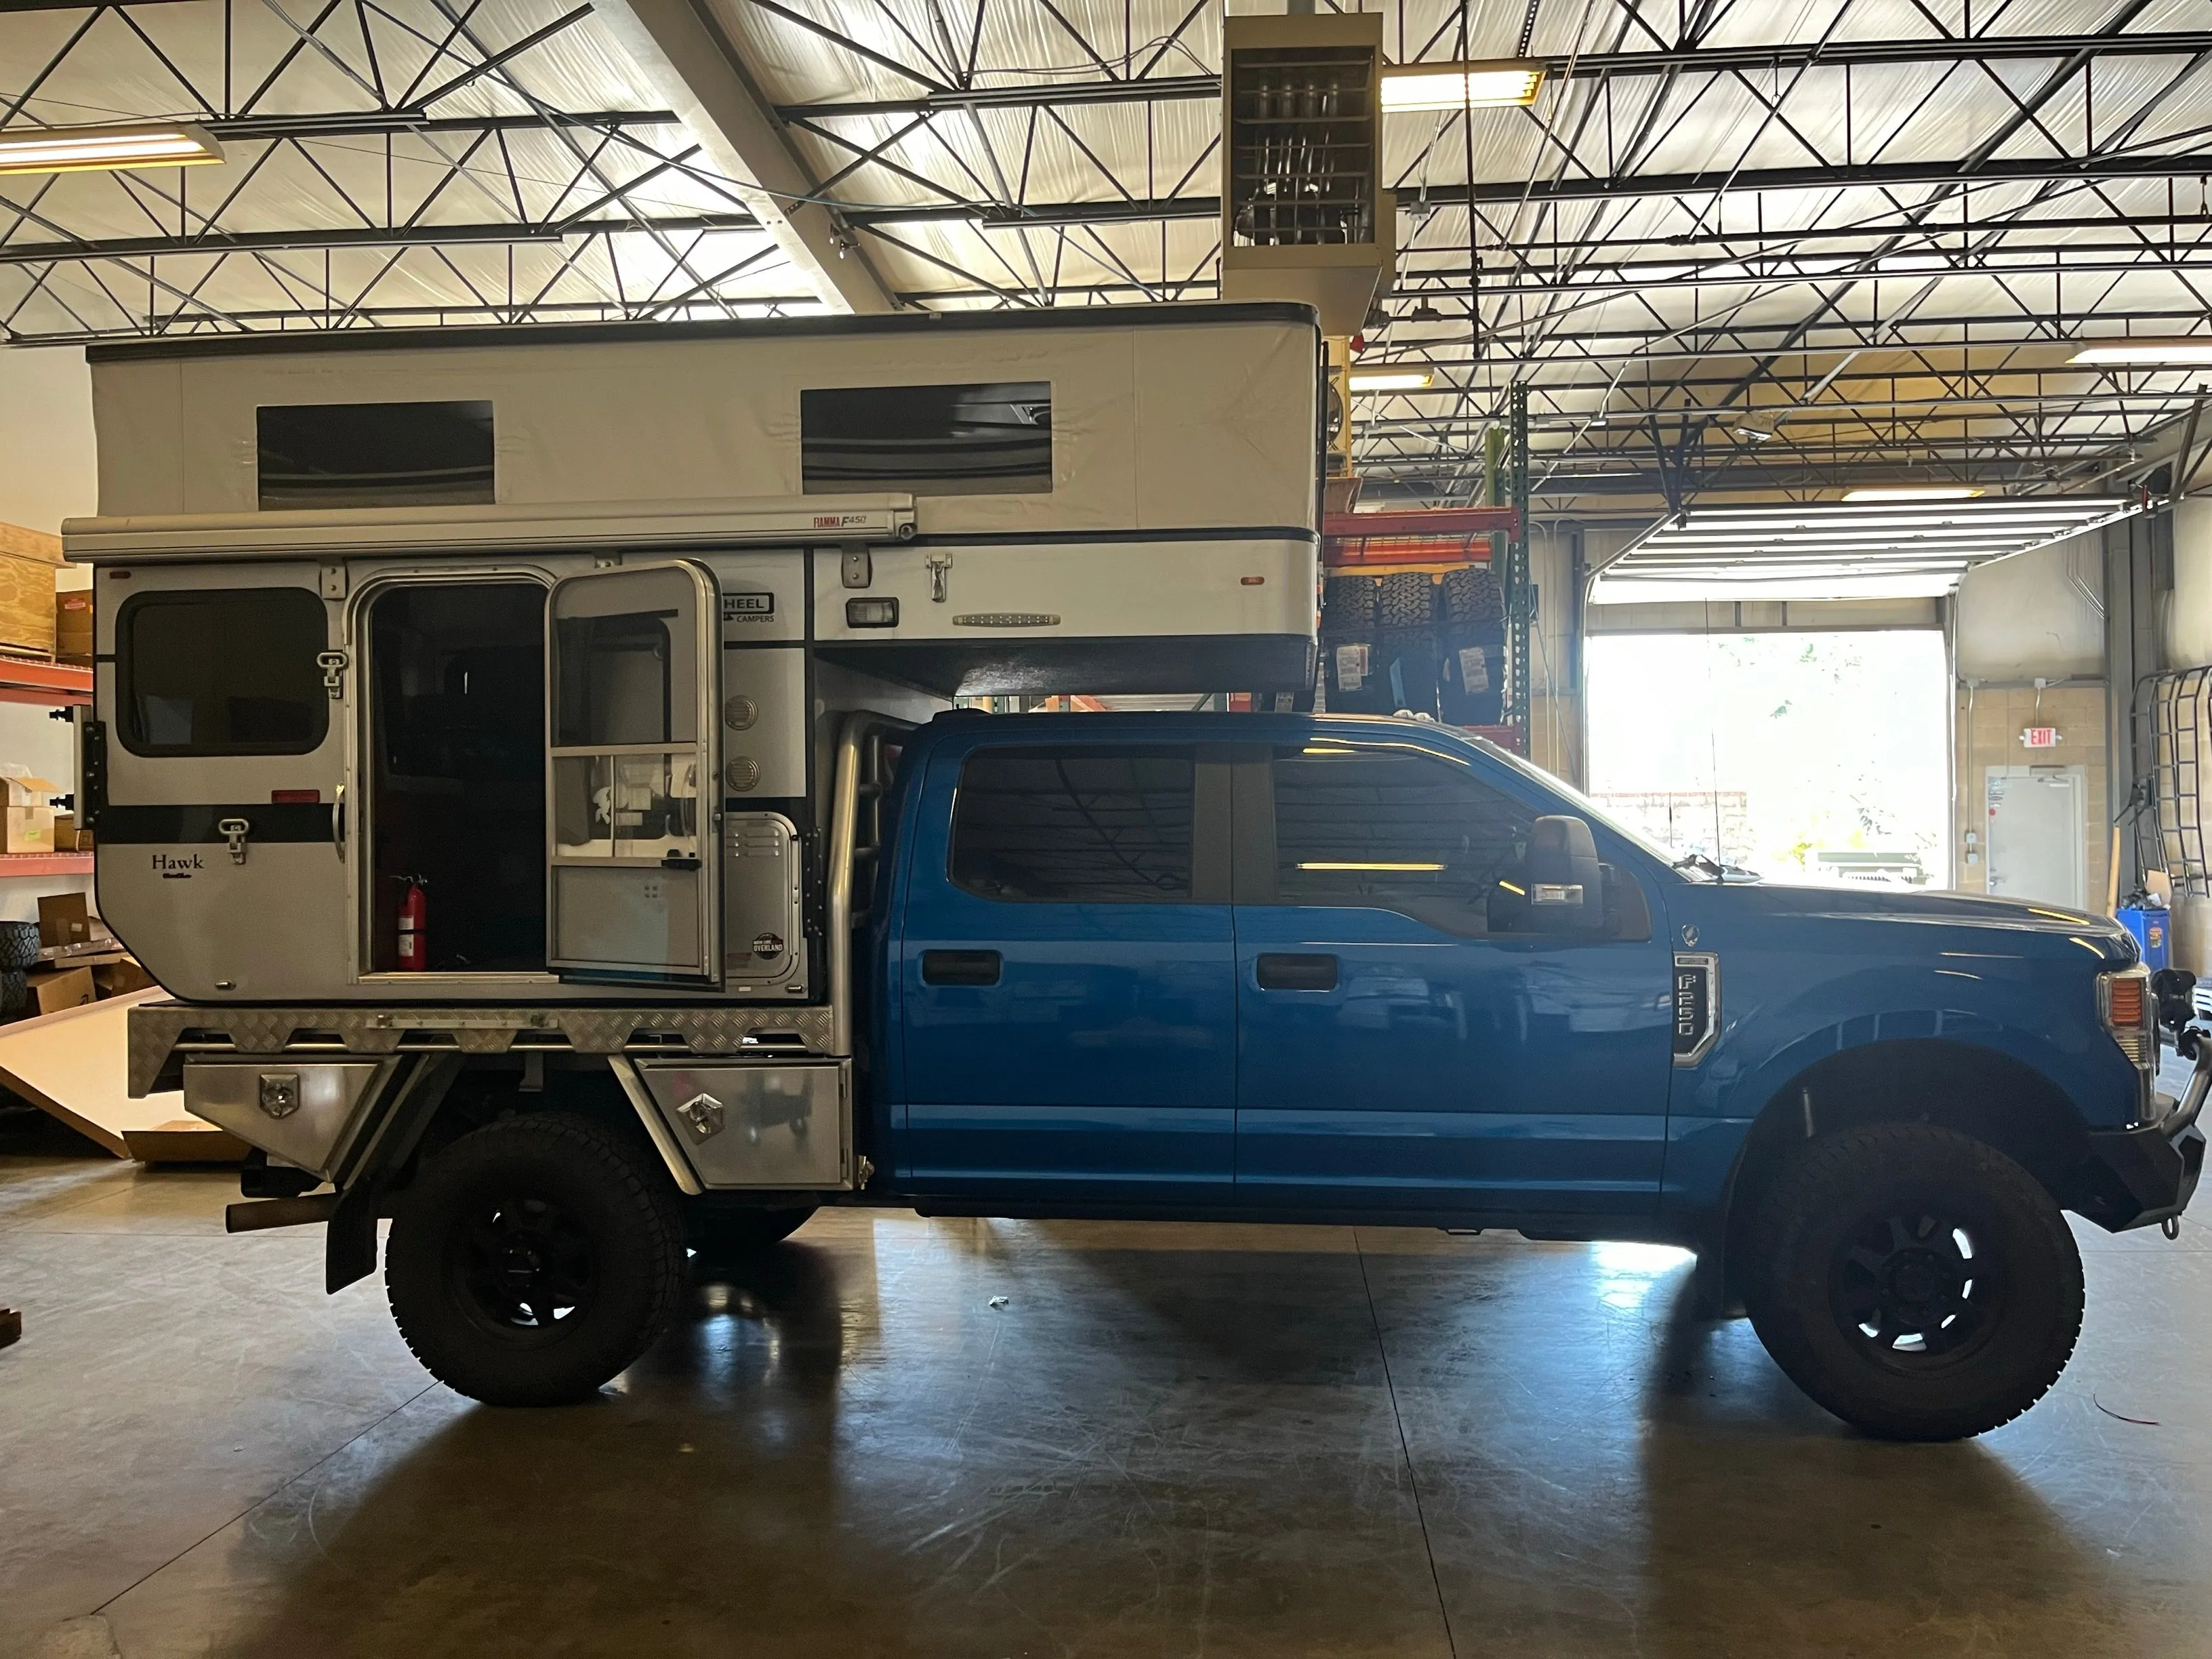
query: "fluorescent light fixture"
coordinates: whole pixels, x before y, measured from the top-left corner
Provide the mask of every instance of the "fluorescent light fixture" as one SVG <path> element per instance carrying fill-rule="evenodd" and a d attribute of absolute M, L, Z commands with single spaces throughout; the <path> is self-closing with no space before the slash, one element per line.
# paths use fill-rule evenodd
<path fill-rule="evenodd" d="M 2081 343 L 2069 360 L 2069 364 L 2081 366 L 2183 367 L 2212 364 L 2212 336 L 2174 339 L 2118 338 Z"/>
<path fill-rule="evenodd" d="M 1983 488 L 1960 485 L 1929 485 L 1860 488 L 1848 491 L 1842 499 L 1847 502 L 1934 502 L 1963 501 L 1982 497 L 1986 493 Z"/>
<path fill-rule="evenodd" d="M 1350 389 L 1355 392 L 1401 392 L 1426 389 L 1434 383 L 1432 371 L 1415 369 L 1375 369 L 1364 371 L 1353 370 L 1349 374 Z"/>
<path fill-rule="evenodd" d="M 210 164 L 224 160 L 221 144 L 204 129 L 186 122 L 0 129 L 0 175 Z"/>
<path fill-rule="evenodd" d="M 1330 861 L 1304 861 L 1296 866 L 1298 870 L 1316 872 L 1438 872 L 1447 868 L 1443 863 L 1405 861 L 1382 862 Z"/>
<path fill-rule="evenodd" d="M 1381 85 L 1381 108 L 1386 112 L 1449 111 L 1468 107 L 1526 106 L 1534 103 L 1546 76 L 1542 64 L 1507 60 L 1475 63 L 1412 64 L 1384 66 Z"/>

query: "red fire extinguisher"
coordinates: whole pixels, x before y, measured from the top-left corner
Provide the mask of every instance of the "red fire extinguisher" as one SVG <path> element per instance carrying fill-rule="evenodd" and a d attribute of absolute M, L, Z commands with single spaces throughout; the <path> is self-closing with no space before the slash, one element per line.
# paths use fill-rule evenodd
<path fill-rule="evenodd" d="M 425 878 L 417 876 L 394 878 L 406 883 L 406 890 L 397 912 L 397 967 L 401 971 L 424 971 L 427 967 L 427 899 Z"/>

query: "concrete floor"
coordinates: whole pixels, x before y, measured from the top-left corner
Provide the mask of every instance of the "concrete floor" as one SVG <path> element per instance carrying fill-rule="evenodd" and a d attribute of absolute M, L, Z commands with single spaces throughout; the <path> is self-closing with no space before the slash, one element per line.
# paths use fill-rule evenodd
<path fill-rule="evenodd" d="M 27 1310 L 26 1340 L 0 1355 L 0 1653 L 59 1656 L 631 1655 L 1293 1656 L 2196 1654 L 2212 1652 L 2212 1258 L 2205 1234 L 2084 1238 L 2091 1291 L 2087 1332 L 2060 1389 L 2020 1423 L 1973 1444 L 1912 1449 L 1859 1438 L 1796 1394 L 1741 1323 L 1705 1329 L 1677 1320 L 1686 1269 L 1674 1252 L 1399 1232 L 954 1222 L 852 1212 L 821 1216 L 737 1285 L 701 1287 L 681 1328 L 594 1406 L 539 1413 L 483 1410 L 430 1382 L 394 1334 L 377 1284 L 321 1295 L 319 1230 L 222 1237 L 228 1174 L 149 1173 L 51 1145 L 0 1158 L 0 1300 Z"/>

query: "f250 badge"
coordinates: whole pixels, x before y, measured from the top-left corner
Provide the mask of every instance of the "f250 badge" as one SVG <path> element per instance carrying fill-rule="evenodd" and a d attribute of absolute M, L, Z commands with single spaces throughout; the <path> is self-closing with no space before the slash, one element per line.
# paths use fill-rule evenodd
<path fill-rule="evenodd" d="M 1717 1038 L 1719 1016 L 1719 973 L 1717 955 L 1679 952 L 1674 955 L 1671 1003 L 1673 1059 L 1677 1066 L 1694 1066 L 1703 1059 Z"/>

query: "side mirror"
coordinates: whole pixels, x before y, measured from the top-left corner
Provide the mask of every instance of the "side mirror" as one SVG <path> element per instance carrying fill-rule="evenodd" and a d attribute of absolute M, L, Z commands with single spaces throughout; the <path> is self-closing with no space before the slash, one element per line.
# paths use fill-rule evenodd
<path fill-rule="evenodd" d="M 1540 816 L 1534 823 L 1526 860 L 1529 914 L 1537 931 L 1565 933 L 1596 931 L 1604 926 L 1602 875 L 1591 830 L 1584 821 L 1569 815 Z"/>

